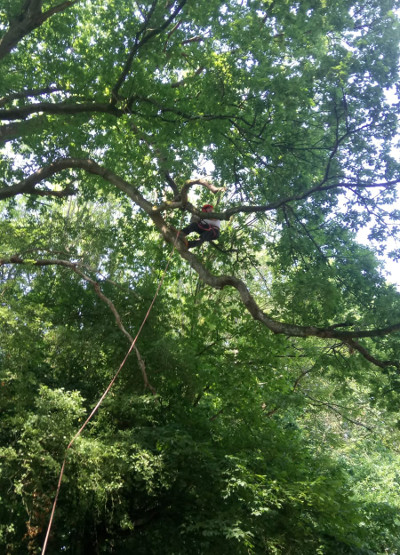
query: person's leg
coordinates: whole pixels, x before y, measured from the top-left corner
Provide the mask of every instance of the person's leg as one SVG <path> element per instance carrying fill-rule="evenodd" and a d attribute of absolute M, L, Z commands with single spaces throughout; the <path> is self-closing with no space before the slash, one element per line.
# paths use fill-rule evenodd
<path fill-rule="evenodd" d="M 197 222 L 193 222 L 181 230 L 184 235 L 187 235 L 193 232 L 201 233 L 201 229 L 199 227 Z"/>
<path fill-rule="evenodd" d="M 207 241 L 211 241 L 219 237 L 219 231 L 214 229 L 209 229 L 211 230 L 200 230 L 200 236 L 198 240 L 190 241 L 188 241 L 188 249 L 189 249 L 196 246 L 200 246 L 203 242 Z"/>
<path fill-rule="evenodd" d="M 187 248 L 189 249 L 194 247 L 199 246 L 204 242 L 199 239 L 198 240 L 194 240 L 188 241 Z"/>

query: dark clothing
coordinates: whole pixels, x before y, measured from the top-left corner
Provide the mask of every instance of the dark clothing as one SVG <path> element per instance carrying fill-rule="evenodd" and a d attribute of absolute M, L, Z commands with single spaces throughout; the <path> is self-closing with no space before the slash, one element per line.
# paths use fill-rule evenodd
<path fill-rule="evenodd" d="M 188 247 L 189 249 L 193 247 L 201 245 L 204 241 L 211 241 L 219 237 L 220 232 L 218 227 L 210 225 L 201 220 L 198 222 L 193 222 L 184 228 L 183 227 L 182 231 L 185 236 L 193 232 L 197 232 L 200 236 L 198 240 L 188 241 Z"/>

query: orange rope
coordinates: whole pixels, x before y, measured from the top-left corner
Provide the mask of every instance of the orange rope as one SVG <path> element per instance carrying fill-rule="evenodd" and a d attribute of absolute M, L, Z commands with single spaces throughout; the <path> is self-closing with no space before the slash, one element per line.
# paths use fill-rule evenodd
<path fill-rule="evenodd" d="M 92 411 L 84 423 L 71 440 L 67 446 L 59 477 L 56 493 L 53 504 L 49 522 L 46 535 L 42 549 L 42 555 L 45 554 L 54 516 L 60 490 L 68 453 L 68 451 L 76 440 L 81 434 L 94 415 L 97 411 L 116 380 L 126 361 L 135 345 L 136 342 L 151 311 L 162 285 L 170 263 L 172 255 L 174 252 L 179 235 L 179 231 L 178 229 L 174 243 L 162 276 L 159 281 L 155 294 L 138 331 L 128 351 L 114 376 Z"/>

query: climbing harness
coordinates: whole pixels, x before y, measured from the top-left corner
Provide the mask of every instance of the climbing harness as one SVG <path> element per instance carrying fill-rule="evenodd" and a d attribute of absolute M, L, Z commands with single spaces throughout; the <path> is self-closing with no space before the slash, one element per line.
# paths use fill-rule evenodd
<path fill-rule="evenodd" d="M 205 231 L 209 231 L 213 232 L 214 238 L 213 236 L 214 239 L 218 236 L 219 232 L 219 228 L 203 222 L 201 220 L 198 224 L 198 226 L 201 230 Z"/>

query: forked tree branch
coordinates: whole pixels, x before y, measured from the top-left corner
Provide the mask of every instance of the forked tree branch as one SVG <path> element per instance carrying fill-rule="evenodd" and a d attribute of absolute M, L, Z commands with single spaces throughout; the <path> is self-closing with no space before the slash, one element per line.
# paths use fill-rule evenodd
<path fill-rule="evenodd" d="M 338 339 L 348 344 L 370 362 L 381 368 L 394 367 L 400 370 L 400 362 L 391 360 L 382 361 L 373 356 L 365 347 L 359 344 L 356 340 L 360 338 L 369 338 L 382 337 L 400 331 L 400 322 L 384 328 L 377 328 L 369 330 L 341 330 L 334 326 L 323 327 L 298 325 L 281 322 L 271 317 L 260 308 L 243 281 L 233 276 L 227 275 L 217 276 L 211 273 L 194 254 L 187 250 L 184 241 L 177 241 L 176 248 L 182 257 L 186 260 L 199 276 L 203 282 L 216 289 L 222 289 L 228 286 L 236 289 L 244 305 L 253 318 L 261 323 L 275 334 L 281 334 L 294 337 L 316 337 L 324 339 Z M 176 243 L 176 233 L 171 229 L 154 204 L 147 201 L 133 185 L 106 168 L 89 159 L 61 159 L 36 173 L 25 181 L 25 184 L 29 179 L 36 184 L 42 180 L 66 168 L 80 168 L 89 173 L 100 176 L 123 192 L 141 208 L 145 211 L 166 241 L 172 244 Z M 0 265 L 10 263 L 22 263 L 23 259 L 6 259 L 0 260 Z M 6 198 L 3 188 L 0 192 L 0 198 Z M 45 265 L 45 261 L 37 261 L 35 265 Z M 20 186 L 18 194 L 25 192 Z"/>
<path fill-rule="evenodd" d="M 195 185 L 200 185 L 204 187 L 214 194 L 218 192 L 225 191 L 225 187 L 216 187 L 214 184 L 207 180 L 198 178 L 198 179 L 189 180 L 185 182 L 185 183 L 181 189 L 181 193 L 180 193 L 182 204 L 185 206 L 188 202 L 188 193 L 191 187 Z"/>
<path fill-rule="evenodd" d="M 20 14 L 12 19 L 8 29 L 0 40 L 0 59 L 9 54 L 14 47 L 26 36 L 39 27 L 48 19 L 55 14 L 64 11 L 78 2 L 80 0 L 70 0 L 62 2 L 51 8 L 45 12 L 42 12 L 42 8 L 43 0 L 27 0 L 21 10 Z"/>
<path fill-rule="evenodd" d="M 208 181 L 203 179 L 190 180 L 185 183 L 180 192 L 176 183 L 164 168 L 165 162 L 161 152 L 157 151 L 156 155 L 163 164 L 161 171 L 175 193 L 178 193 L 178 200 L 165 202 L 158 205 L 152 204 L 145 200 L 136 188 L 109 170 L 99 165 L 91 159 L 67 158 L 60 158 L 51 164 L 40 169 L 24 180 L 14 185 L 0 189 L 0 200 L 22 194 L 47 195 L 60 196 L 60 191 L 51 192 L 47 190 L 35 189 L 38 184 L 64 169 L 79 168 L 101 176 L 128 194 L 135 190 L 136 192 L 135 198 L 131 197 L 137 204 L 146 211 L 150 208 L 152 214 L 179 208 L 187 208 L 194 213 L 198 213 L 187 201 L 187 195 L 189 188 L 198 183 L 214 193 L 225 190 L 223 187 L 216 187 Z M 383 182 L 350 181 L 346 182 L 337 182 L 326 184 L 324 178 L 320 183 L 299 194 L 288 196 L 265 205 L 242 205 L 228 209 L 223 212 L 208 213 L 207 218 L 213 219 L 228 220 L 234 215 L 240 213 L 261 213 L 275 210 L 289 203 L 306 199 L 319 192 L 344 188 L 361 190 L 371 188 L 393 188 L 400 183 L 400 179 Z M 75 193 L 66 189 L 62 196 Z"/>

